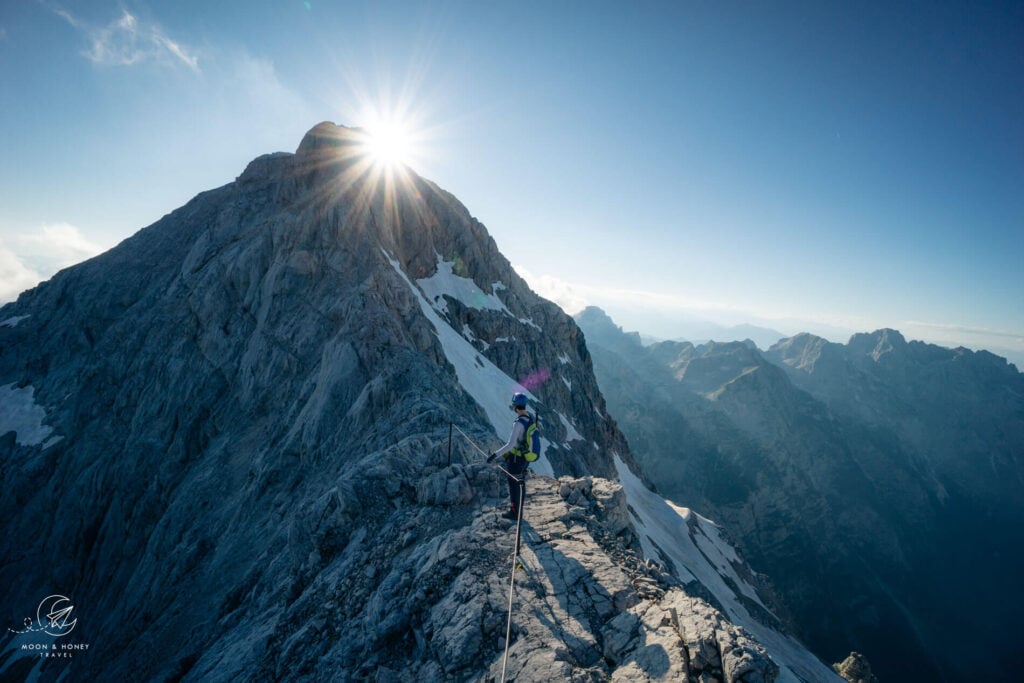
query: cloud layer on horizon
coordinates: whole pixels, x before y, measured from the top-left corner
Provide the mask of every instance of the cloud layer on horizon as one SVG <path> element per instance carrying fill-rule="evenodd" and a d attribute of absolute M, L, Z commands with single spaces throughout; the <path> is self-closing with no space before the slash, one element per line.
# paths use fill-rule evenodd
<path fill-rule="evenodd" d="M 572 316 L 591 304 L 605 309 L 615 321 L 626 329 L 662 338 L 685 338 L 682 330 L 697 320 L 725 326 L 746 324 L 775 328 L 788 335 L 807 332 L 844 344 L 852 334 L 890 327 L 897 329 L 906 337 L 948 347 L 962 346 L 973 349 L 987 349 L 1018 363 L 1024 355 L 1024 334 L 954 323 L 934 323 L 910 320 L 900 321 L 878 321 L 837 316 L 791 315 L 784 316 L 762 315 L 733 306 L 711 302 L 694 301 L 664 293 L 648 292 L 640 290 L 597 287 L 567 282 L 555 276 L 536 274 L 520 266 L 513 266 L 534 291 L 558 305 Z"/>

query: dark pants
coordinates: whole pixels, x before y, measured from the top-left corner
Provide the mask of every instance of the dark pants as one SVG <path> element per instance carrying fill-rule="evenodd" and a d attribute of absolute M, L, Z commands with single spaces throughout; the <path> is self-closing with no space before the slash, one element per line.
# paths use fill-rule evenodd
<path fill-rule="evenodd" d="M 512 511 L 518 514 L 520 509 L 520 503 L 525 504 L 525 474 L 528 464 L 523 458 L 514 458 L 506 461 L 506 469 L 512 476 L 506 474 Z"/>

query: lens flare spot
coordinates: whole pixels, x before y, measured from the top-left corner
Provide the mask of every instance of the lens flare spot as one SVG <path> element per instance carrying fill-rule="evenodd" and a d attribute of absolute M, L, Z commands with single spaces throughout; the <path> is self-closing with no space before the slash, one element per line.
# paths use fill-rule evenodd
<path fill-rule="evenodd" d="M 519 384 L 529 391 L 533 391 L 543 385 L 551 376 L 551 370 L 547 368 L 543 368 L 528 375 L 520 380 Z"/>

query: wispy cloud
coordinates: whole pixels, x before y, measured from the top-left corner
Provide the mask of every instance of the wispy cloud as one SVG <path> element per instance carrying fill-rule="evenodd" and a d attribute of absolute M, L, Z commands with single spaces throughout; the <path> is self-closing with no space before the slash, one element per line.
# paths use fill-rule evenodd
<path fill-rule="evenodd" d="M 104 248 L 85 237 L 79 228 L 68 223 L 42 225 L 36 232 L 18 234 L 13 240 L 13 249 L 25 264 L 43 276 L 48 277 L 61 269 L 80 262 L 102 252 Z"/>
<path fill-rule="evenodd" d="M 1020 332 L 1015 332 L 990 328 L 943 323 L 933 323 L 917 321 L 907 321 L 906 325 L 911 326 L 932 329 L 938 332 L 944 332 L 961 334 L 984 335 L 998 337 L 1004 337 L 1017 340 L 1024 340 L 1024 333 Z"/>
<path fill-rule="evenodd" d="M 701 300 L 674 293 L 656 292 L 644 290 L 591 285 L 578 283 L 571 283 L 551 275 L 538 275 L 519 265 L 512 266 L 534 291 L 557 304 L 570 314 L 578 312 L 588 305 L 606 306 L 613 304 L 654 311 L 680 313 L 691 312 L 719 312 L 742 313 L 746 311 L 727 303 Z"/>
<path fill-rule="evenodd" d="M 565 281 L 550 275 L 538 275 L 519 265 L 512 265 L 516 271 L 537 294 L 555 303 L 565 311 L 571 315 L 581 311 L 593 302 L 575 286 Z"/>
<path fill-rule="evenodd" d="M 84 35 L 90 46 L 82 54 L 95 64 L 111 66 L 128 66 L 148 61 L 185 66 L 196 73 L 200 72 L 198 57 L 183 44 L 170 38 L 158 24 L 141 22 L 137 17 L 125 9 L 121 9 L 121 16 L 105 26 L 97 26 L 86 22 L 62 8 L 52 7 L 52 11 Z"/>
<path fill-rule="evenodd" d="M 42 280 L 41 275 L 25 265 L 15 252 L 8 248 L 4 242 L 0 239 L 0 304 L 14 300 L 23 291 L 32 287 Z"/>
<path fill-rule="evenodd" d="M 85 260 L 102 252 L 104 248 L 85 237 L 77 227 L 67 223 L 43 225 L 37 231 L 15 235 L 6 242 L 0 241 L 0 304 L 15 299 L 19 293 L 54 275 L 57 271 Z"/>
<path fill-rule="evenodd" d="M 962 345 L 972 347 L 998 348 L 1024 352 L 1024 332 L 1016 332 L 1008 330 L 948 323 L 933 323 L 917 321 L 906 321 L 904 329 L 911 334 L 945 343 Z"/>

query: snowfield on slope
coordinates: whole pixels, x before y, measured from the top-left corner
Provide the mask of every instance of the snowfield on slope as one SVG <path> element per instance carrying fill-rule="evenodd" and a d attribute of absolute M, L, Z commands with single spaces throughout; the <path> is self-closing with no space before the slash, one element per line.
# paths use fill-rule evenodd
<path fill-rule="evenodd" d="M 513 315 L 495 293 L 487 294 L 480 289 L 473 280 L 454 274 L 455 263 L 446 261 L 437 254 L 437 270 L 431 277 L 418 279 L 416 283 L 435 309 L 447 315 L 447 304 L 444 297 L 448 296 L 473 309 L 502 311 L 509 316 Z M 506 288 L 503 283 L 497 282 L 492 285 L 492 292 Z"/>
<path fill-rule="evenodd" d="M 438 312 L 404 272 L 398 262 L 385 252 L 388 261 L 407 284 L 419 303 L 422 311 L 434 327 L 447 359 L 454 367 L 460 384 L 466 391 L 484 410 L 500 443 L 504 445 L 515 418 L 509 407 L 511 395 L 517 392 L 525 393 L 533 403 L 538 400 L 535 396 L 486 358 L 457 331 L 441 318 Z M 543 456 L 530 467 L 533 472 L 550 477 L 554 476 L 553 469 L 547 458 Z"/>
<path fill-rule="evenodd" d="M 634 514 L 634 520 L 645 555 L 657 561 L 670 560 L 685 581 L 695 579 L 711 591 L 723 606 L 729 619 L 744 628 L 766 647 L 780 668 L 779 682 L 796 683 L 815 681 L 843 681 L 838 675 L 798 642 L 757 621 L 743 605 L 723 576 L 739 588 L 745 598 L 764 607 L 754 588 L 737 574 L 730 561 L 738 560 L 735 550 L 723 540 L 714 524 L 687 509 L 675 506 L 648 489 L 616 455 L 614 459 L 618 474 Z M 463 336 L 441 317 L 442 308 L 426 298 L 447 294 L 469 305 L 463 296 L 483 307 L 497 309 L 478 287 L 454 282 L 465 279 L 454 275 L 448 266 L 430 278 L 417 281 L 421 286 L 427 281 L 426 294 L 404 273 L 399 263 L 384 251 L 386 258 L 415 296 L 424 314 L 434 327 L 447 359 L 454 367 L 460 384 L 484 410 L 498 439 L 503 442 L 513 421 L 508 406 L 511 393 L 523 392 L 534 402 L 536 397 L 486 358 Z M 552 467 L 545 457 L 532 466 L 537 473 L 553 477 Z M 558 413 L 571 436 L 582 438 L 565 417 Z M 698 538 L 691 536 L 689 522 L 693 517 Z"/>
<path fill-rule="evenodd" d="M 45 443 L 43 448 L 48 448 L 63 437 L 55 437 L 47 441 L 54 429 L 43 423 L 47 416 L 45 408 L 35 403 L 34 396 L 34 387 L 29 385 L 19 389 L 14 382 L 0 387 L 0 435 L 12 431 L 16 433 L 16 443 L 25 446 L 35 446 Z"/>
<path fill-rule="evenodd" d="M 13 328 L 17 326 L 21 321 L 26 319 L 30 317 L 28 314 L 23 316 L 16 316 L 6 319 L 0 323 L 0 328 L 5 327 Z"/>
<path fill-rule="evenodd" d="M 731 563 L 739 559 L 732 547 L 722 539 L 715 524 L 686 508 L 678 507 L 647 488 L 616 454 L 614 458 L 620 483 L 625 491 L 645 556 L 656 561 L 670 561 L 683 581 L 694 578 L 712 593 L 722 606 L 730 621 L 744 628 L 767 649 L 772 658 L 780 666 L 779 683 L 795 683 L 817 681 L 844 681 L 833 670 L 797 641 L 761 623 L 747 609 L 727 582 L 726 578 L 741 591 L 744 597 L 765 608 L 754 588 L 737 574 Z M 696 539 L 691 533 L 691 519 L 694 523 Z"/>

